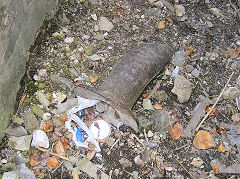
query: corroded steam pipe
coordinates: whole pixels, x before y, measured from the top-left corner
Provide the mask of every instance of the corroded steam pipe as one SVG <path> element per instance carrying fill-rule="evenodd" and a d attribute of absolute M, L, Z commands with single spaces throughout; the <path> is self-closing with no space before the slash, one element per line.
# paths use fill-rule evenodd
<path fill-rule="evenodd" d="M 130 110 L 136 101 L 143 90 L 148 84 L 165 66 L 171 59 L 173 52 L 172 48 L 168 45 L 164 44 L 143 44 L 128 52 L 113 68 L 109 75 L 101 85 L 98 89 L 89 86 L 81 85 L 75 89 L 75 93 L 77 96 L 81 96 L 85 98 L 102 100 L 110 105 L 117 111 L 119 116 L 119 120 L 125 124 L 131 127 L 138 133 L 138 126 L 134 116 Z"/>

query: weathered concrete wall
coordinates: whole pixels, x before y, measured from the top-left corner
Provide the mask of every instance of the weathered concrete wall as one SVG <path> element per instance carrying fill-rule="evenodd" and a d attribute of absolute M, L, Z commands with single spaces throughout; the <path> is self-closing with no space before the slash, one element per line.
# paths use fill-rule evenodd
<path fill-rule="evenodd" d="M 18 91 L 20 87 L 19 83 L 25 72 L 26 63 L 29 59 L 29 55 L 28 51 L 32 43 L 34 42 L 36 33 L 41 26 L 45 18 L 50 18 L 56 11 L 60 0 L 0 0 L 0 144 L 4 134 L 5 130 L 8 126 L 10 121 L 10 117 L 13 111 L 16 100 L 16 96 Z"/>

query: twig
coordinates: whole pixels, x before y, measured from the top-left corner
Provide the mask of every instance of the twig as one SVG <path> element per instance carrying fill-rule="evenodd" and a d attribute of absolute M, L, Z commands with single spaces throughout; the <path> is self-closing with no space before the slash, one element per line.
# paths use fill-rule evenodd
<path fill-rule="evenodd" d="M 192 174 L 180 163 L 180 161 L 175 158 L 175 159 L 181 166 L 192 178 L 194 178 Z"/>
<path fill-rule="evenodd" d="M 213 106 L 211 108 L 199 124 L 197 128 L 196 129 L 197 132 L 203 123 L 207 118 L 215 107 L 218 102 L 223 94 L 223 92 L 224 92 L 232 77 L 234 73 L 234 71 L 233 71 L 224 87 L 221 92 Z"/>
<path fill-rule="evenodd" d="M 144 133 L 145 139 L 147 142 L 148 144 L 149 142 L 149 141 L 146 134 L 146 130 L 144 128 Z"/>
<path fill-rule="evenodd" d="M 49 154 L 60 158 L 68 161 L 74 163 L 73 161 L 68 158 L 64 156 L 62 156 L 52 152 L 48 152 Z M 44 149 L 40 147 L 36 146 L 34 147 L 40 150 L 40 151 L 45 152 L 48 150 L 46 149 Z"/>
<path fill-rule="evenodd" d="M 145 144 L 142 143 L 138 137 L 134 134 L 133 135 L 137 140 L 144 148 L 145 149 L 146 148 Z"/>
<path fill-rule="evenodd" d="M 111 151 L 116 144 L 120 141 L 119 137 L 114 143 L 109 150 Z"/>
<path fill-rule="evenodd" d="M 62 161 L 58 166 L 58 167 L 54 169 L 51 173 L 53 173 L 65 162 Z"/>
<path fill-rule="evenodd" d="M 147 98 L 148 99 L 150 99 L 156 92 L 160 86 L 161 82 L 161 80 L 157 81 L 157 82 L 155 86 Z"/>

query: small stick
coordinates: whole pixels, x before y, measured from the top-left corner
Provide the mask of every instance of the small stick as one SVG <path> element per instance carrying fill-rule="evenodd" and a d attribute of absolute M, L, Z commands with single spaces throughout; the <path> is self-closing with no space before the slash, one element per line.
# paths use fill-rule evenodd
<path fill-rule="evenodd" d="M 120 141 L 119 137 L 114 143 L 109 150 L 111 151 L 116 144 Z"/>
<path fill-rule="evenodd" d="M 133 135 L 137 140 L 144 148 L 145 150 L 146 147 L 134 133 Z"/>
<path fill-rule="evenodd" d="M 234 71 L 233 71 L 224 87 L 221 92 L 216 101 L 212 107 L 205 116 L 199 124 L 197 128 L 196 129 L 197 132 L 203 123 L 207 118 L 212 111 L 215 107 L 218 102 L 223 94 L 223 92 L 224 92 L 232 77 L 234 73 Z"/>
<path fill-rule="evenodd" d="M 62 161 L 58 166 L 58 167 L 54 169 L 51 173 L 53 173 L 65 162 Z"/>
<path fill-rule="evenodd" d="M 68 161 L 74 163 L 73 161 L 68 158 L 64 156 L 62 156 L 52 152 L 49 152 L 49 154 L 60 158 Z M 36 146 L 33 146 L 43 152 L 46 152 L 47 150 L 48 149 L 44 149 L 40 147 Z"/>
<path fill-rule="evenodd" d="M 150 99 L 156 92 L 160 86 L 161 82 L 161 79 L 159 82 L 158 80 L 155 86 L 147 98 L 148 99 Z"/>
<path fill-rule="evenodd" d="M 144 133 L 145 139 L 149 145 L 149 141 L 146 134 L 146 130 L 144 128 Z"/>
<path fill-rule="evenodd" d="M 180 163 L 180 161 L 175 158 L 175 159 L 181 166 L 192 178 L 194 178 L 192 174 Z"/>

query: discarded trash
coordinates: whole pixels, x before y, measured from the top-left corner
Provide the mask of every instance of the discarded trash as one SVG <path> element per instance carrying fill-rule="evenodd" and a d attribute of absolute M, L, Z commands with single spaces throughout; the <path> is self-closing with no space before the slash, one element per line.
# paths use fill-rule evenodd
<path fill-rule="evenodd" d="M 109 124 L 103 120 L 99 120 L 95 121 L 91 124 L 90 129 L 90 130 L 93 134 L 96 140 L 97 139 L 104 139 L 108 137 L 111 132 L 111 129 Z"/>

